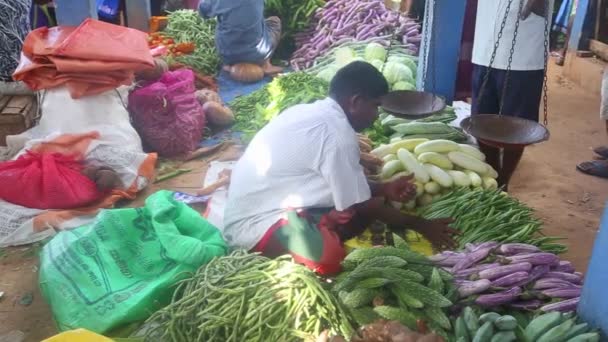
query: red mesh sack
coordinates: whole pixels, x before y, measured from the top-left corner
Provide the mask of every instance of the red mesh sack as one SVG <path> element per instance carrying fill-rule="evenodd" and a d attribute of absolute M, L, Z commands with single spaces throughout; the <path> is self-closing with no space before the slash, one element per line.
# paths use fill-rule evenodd
<path fill-rule="evenodd" d="M 15 204 L 30 208 L 41 209 L 71 209 L 85 206 L 101 198 L 104 194 L 98 190 L 94 182 L 81 173 L 82 165 L 73 158 L 57 153 L 44 153 L 40 154 L 29 151 L 15 160 L 0 163 L 0 199 Z"/>
<path fill-rule="evenodd" d="M 129 110 L 132 116 L 133 124 L 148 147 L 162 156 L 167 157 L 182 156 L 196 149 L 202 137 L 202 133 L 205 126 L 205 118 L 202 108 L 194 95 L 195 89 L 193 72 L 188 69 L 182 69 L 171 72 L 167 72 L 157 81 L 134 91 L 129 96 Z"/>

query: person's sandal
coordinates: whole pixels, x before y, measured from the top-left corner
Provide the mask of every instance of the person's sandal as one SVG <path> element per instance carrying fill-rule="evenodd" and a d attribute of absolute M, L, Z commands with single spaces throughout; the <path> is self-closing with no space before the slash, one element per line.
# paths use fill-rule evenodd
<path fill-rule="evenodd" d="M 595 161 L 588 161 L 581 163 L 577 165 L 577 170 L 583 173 L 594 176 L 604 178 L 608 178 L 608 161 L 604 160 L 597 160 Z"/>
<path fill-rule="evenodd" d="M 601 146 L 594 148 L 593 151 L 596 154 L 600 157 L 604 159 L 608 159 L 608 146 Z"/>

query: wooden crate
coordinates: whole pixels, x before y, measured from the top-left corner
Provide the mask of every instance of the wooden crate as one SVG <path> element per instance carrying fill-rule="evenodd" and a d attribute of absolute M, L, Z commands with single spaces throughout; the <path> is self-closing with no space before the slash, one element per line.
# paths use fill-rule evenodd
<path fill-rule="evenodd" d="M 35 122 L 38 110 L 37 98 L 33 95 L 17 95 L 13 96 L 9 95 L 0 95 L 0 146 L 6 146 L 6 136 L 20 134 L 33 126 Z"/>

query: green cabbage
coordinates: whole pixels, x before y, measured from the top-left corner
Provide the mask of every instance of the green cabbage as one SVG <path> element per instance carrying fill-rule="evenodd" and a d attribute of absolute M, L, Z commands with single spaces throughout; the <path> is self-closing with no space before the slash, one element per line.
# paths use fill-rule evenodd
<path fill-rule="evenodd" d="M 322 79 L 329 83 L 333 78 L 337 72 L 339 68 L 333 65 L 330 65 L 317 74 L 317 77 Z"/>
<path fill-rule="evenodd" d="M 397 90 L 416 90 L 416 87 L 411 83 L 404 81 L 400 81 L 392 85 L 392 90 L 396 91 Z"/>
<path fill-rule="evenodd" d="M 370 64 L 376 68 L 377 70 L 382 71 L 382 68 L 384 64 L 384 62 L 379 60 L 374 60 L 370 61 Z"/>
<path fill-rule="evenodd" d="M 386 58 L 387 52 L 385 48 L 381 45 L 377 43 L 369 43 L 366 47 L 364 52 L 365 60 L 371 63 L 372 61 L 377 60 L 384 62 L 385 58 Z"/>
<path fill-rule="evenodd" d="M 411 58 L 407 56 L 403 55 L 399 55 L 401 56 L 391 56 L 388 58 L 388 62 L 393 62 L 406 65 L 410 70 L 412 72 L 412 76 L 415 77 L 416 76 L 417 66 L 416 62 Z"/>
<path fill-rule="evenodd" d="M 393 62 L 387 62 L 384 68 L 383 74 L 389 84 L 394 84 L 400 81 L 406 81 L 410 83 L 414 83 L 414 79 L 411 71 L 406 65 Z"/>
<path fill-rule="evenodd" d="M 353 59 L 357 57 L 356 53 L 353 49 L 346 47 L 341 47 L 337 49 L 336 49 L 334 53 L 336 62 L 339 66 L 344 66 L 348 64 L 353 61 Z"/>

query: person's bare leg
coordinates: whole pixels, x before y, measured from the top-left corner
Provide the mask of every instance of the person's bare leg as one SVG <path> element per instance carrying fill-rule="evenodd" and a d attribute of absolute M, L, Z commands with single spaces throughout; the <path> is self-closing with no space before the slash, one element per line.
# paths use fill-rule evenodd
<path fill-rule="evenodd" d="M 265 75 L 274 76 L 282 72 L 283 70 L 283 68 L 281 67 L 275 66 L 270 63 L 270 59 L 269 59 L 265 61 L 264 62 L 263 67 L 264 73 Z"/>
<path fill-rule="evenodd" d="M 502 168 L 498 172 L 499 176 L 497 180 L 499 186 L 504 186 L 504 190 L 507 191 L 509 182 L 523 154 L 524 148 L 510 148 L 503 150 L 502 164 Z"/>

